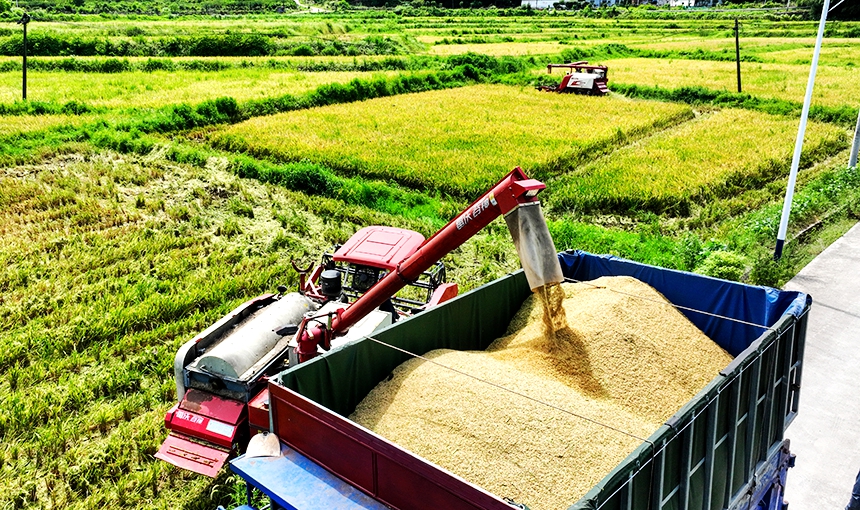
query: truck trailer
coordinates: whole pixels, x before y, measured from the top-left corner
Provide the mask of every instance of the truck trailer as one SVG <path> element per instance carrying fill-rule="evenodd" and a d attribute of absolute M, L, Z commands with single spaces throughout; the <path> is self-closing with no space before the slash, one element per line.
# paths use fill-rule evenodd
<path fill-rule="evenodd" d="M 586 282 L 604 276 L 631 276 L 652 286 L 711 339 L 735 358 L 716 377 L 568 510 L 682 510 L 753 509 L 784 510 L 783 497 L 787 471 L 795 461 L 783 433 L 798 411 L 807 320 L 812 301 L 807 294 L 748 285 L 646 265 L 611 256 L 571 251 L 558 253 L 565 281 Z M 511 509 L 523 506 L 493 494 L 433 464 L 347 419 L 361 400 L 396 367 L 412 357 L 435 349 L 482 350 L 501 335 L 531 291 L 523 271 L 517 271 L 422 313 L 276 374 L 268 380 L 270 430 L 281 442 L 280 455 L 258 457 L 245 454 L 231 462 L 231 469 L 247 481 L 249 490 L 260 490 L 270 499 L 273 508 L 390 508 L 402 510 L 445 509 Z"/>

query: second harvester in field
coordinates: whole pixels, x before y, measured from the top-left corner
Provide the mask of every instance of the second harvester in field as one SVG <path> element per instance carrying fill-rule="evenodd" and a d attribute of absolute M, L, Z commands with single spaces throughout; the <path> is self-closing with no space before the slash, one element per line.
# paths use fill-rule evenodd
<path fill-rule="evenodd" d="M 605 95 L 609 92 L 607 86 L 608 80 L 607 76 L 609 67 L 600 65 L 588 65 L 588 61 L 577 61 L 579 62 L 560 64 L 547 64 L 547 71 L 551 74 L 553 68 L 565 68 L 569 70 L 558 85 L 554 86 L 538 86 L 537 90 L 556 92 L 601 96 Z"/>

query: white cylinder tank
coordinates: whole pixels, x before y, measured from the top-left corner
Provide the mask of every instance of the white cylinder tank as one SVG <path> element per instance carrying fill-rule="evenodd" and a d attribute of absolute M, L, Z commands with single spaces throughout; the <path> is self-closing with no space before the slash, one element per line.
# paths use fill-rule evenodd
<path fill-rule="evenodd" d="M 289 293 L 257 312 L 240 324 L 208 352 L 199 358 L 196 363 L 197 367 L 210 373 L 237 379 L 272 350 L 283 337 L 274 331 L 288 324 L 299 324 L 306 312 L 317 309 L 318 305 L 299 293 Z"/>

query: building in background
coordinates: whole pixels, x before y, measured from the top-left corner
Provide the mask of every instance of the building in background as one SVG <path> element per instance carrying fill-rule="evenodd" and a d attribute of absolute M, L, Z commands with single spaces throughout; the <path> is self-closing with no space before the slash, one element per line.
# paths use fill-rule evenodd
<path fill-rule="evenodd" d="M 648 5 L 648 4 L 660 6 L 681 7 L 710 7 L 721 4 L 721 0 L 629 0 L 625 1 L 621 0 L 582 0 L 578 2 L 574 2 L 569 0 L 522 0 L 521 6 L 528 6 L 535 9 L 547 9 L 552 8 L 557 4 L 580 4 L 587 3 L 596 8 L 602 7 L 621 6 L 630 5 L 628 6 Z"/>

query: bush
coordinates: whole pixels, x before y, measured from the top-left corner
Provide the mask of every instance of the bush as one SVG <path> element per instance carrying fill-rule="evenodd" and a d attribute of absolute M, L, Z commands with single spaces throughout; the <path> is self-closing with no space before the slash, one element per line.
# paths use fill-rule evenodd
<path fill-rule="evenodd" d="M 751 270 L 750 277 L 752 283 L 759 285 L 774 287 L 778 287 L 786 275 L 786 269 L 782 263 L 774 260 L 772 256 L 765 256 L 757 259 L 754 263 Z"/>
<path fill-rule="evenodd" d="M 709 254 L 702 263 L 695 268 L 695 272 L 703 275 L 735 281 L 740 281 L 744 275 L 747 265 L 747 259 L 742 255 L 728 251 L 714 251 Z"/>

